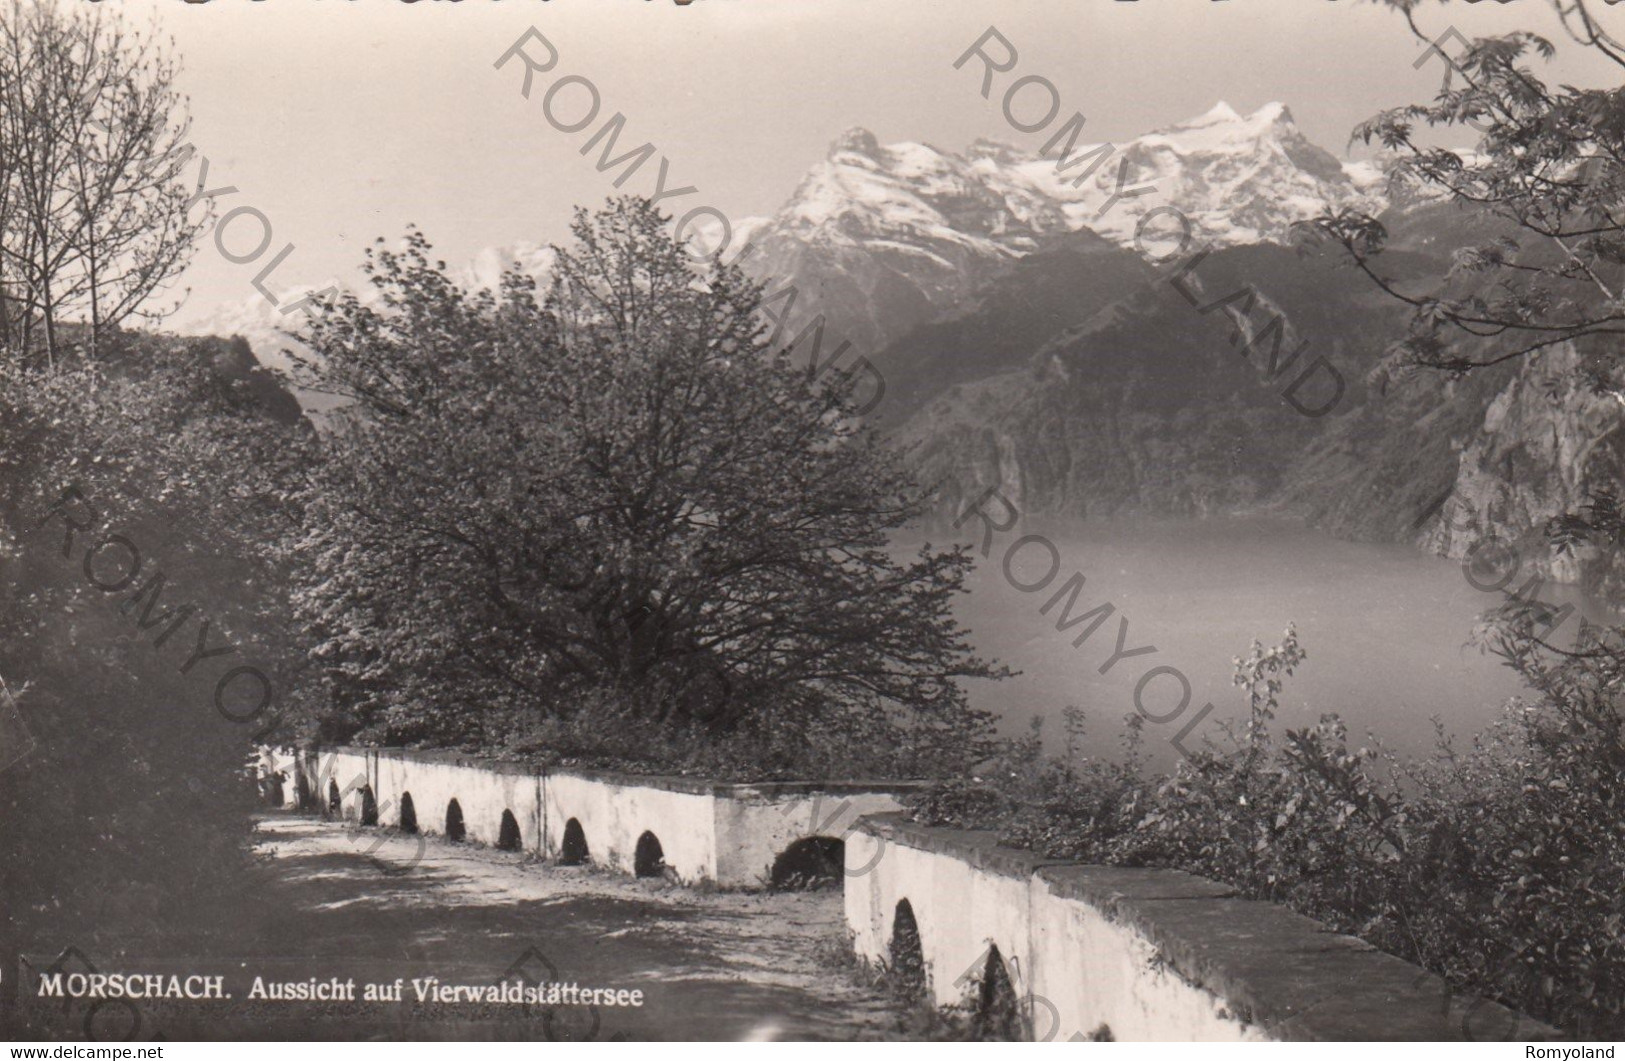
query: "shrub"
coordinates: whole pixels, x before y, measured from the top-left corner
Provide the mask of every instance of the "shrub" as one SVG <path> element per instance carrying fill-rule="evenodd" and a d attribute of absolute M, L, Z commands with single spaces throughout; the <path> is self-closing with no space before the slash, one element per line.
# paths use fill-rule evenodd
<path fill-rule="evenodd" d="M 1583 1037 L 1617 1037 L 1625 1027 L 1625 758 L 1618 693 L 1625 675 L 1625 631 L 1586 626 L 1568 650 L 1542 640 L 1540 613 L 1515 602 L 1484 626 L 1482 641 L 1519 671 L 1536 698 L 1508 705 L 1504 717 L 1459 754 L 1441 731 L 1433 757 L 1409 762 L 1377 746 L 1350 747 L 1345 722 L 1329 713 L 1315 726 L 1276 735 L 1271 725 L 1283 683 L 1307 657 L 1291 628 L 1280 645 L 1237 659 L 1237 682 L 1248 696 L 1248 719 L 1162 778 L 1147 778 L 1138 759 L 1138 728 L 1131 722 L 1125 764 L 1073 761 L 1044 755 L 1038 733 L 1006 744 L 972 780 L 941 784 L 915 802 L 914 816 L 933 823 L 996 829 L 1003 840 L 1060 859 L 1182 868 L 1233 885 L 1249 897 L 1279 901 L 1443 975 L 1457 987 L 1496 998 Z M 1068 711 L 1069 738 L 1076 733 L 1077 713 Z"/>
<path fill-rule="evenodd" d="M 281 680 L 291 638 L 275 587 L 280 584 L 258 541 L 284 508 L 275 455 L 296 452 L 306 434 L 296 403 L 259 369 L 243 344 L 131 334 L 103 344 L 101 361 L 69 360 L 50 369 L 23 370 L 0 354 L 0 524 L 0 674 L 14 691 L 29 750 L 0 773 L 0 890 L 7 941 L 51 953 L 71 944 L 91 952 L 145 935 L 195 933 L 242 922 L 240 885 L 248 862 L 254 793 L 244 770 L 256 735 L 272 726 L 278 705 L 260 711 L 254 682 L 219 683 L 229 669 L 247 664 Z M 212 921 L 199 910 L 211 901 L 233 910 Z"/>

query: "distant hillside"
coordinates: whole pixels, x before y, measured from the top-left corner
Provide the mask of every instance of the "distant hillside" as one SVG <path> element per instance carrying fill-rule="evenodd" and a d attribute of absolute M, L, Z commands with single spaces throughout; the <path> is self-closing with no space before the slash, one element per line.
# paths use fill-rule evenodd
<path fill-rule="evenodd" d="M 1184 284 L 1204 305 L 1251 286 L 1259 295 L 1249 318 L 1258 325 L 1280 314 L 1289 323 L 1280 346 L 1284 359 L 1306 338 L 1309 351 L 1272 381 L 1267 372 L 1271 339 L 1263 339 L 1248 357 L 1237 356 L 1246 334 L 1222 307 L 1202 314 L 1167 280 L 1134 269 L 1127 294 L 1096 309 L 1092 292 L 1078 302 L 1090 311 L 1035 342 L 1043 328 L 998 327 L 1011 307 L 1043 301 L 1051 285 L 1077 269 L 1070 256 L 1035 255 L 1002 290 L 1005 296 L 966 317 L 912 337 L 882 355 L 889 366 L 907 353 L 917 360 L 913 373 L 927 376 L 926 364 L 987 364 L 983 378 L 955 381 L 911 416 L 901 434 L 914 448 L 926 479 L 950 483 L 945 500 L 952 507 L 993 486 L 1024 510 L 1091 519 L 1133 515 L 1200 516 L 1281 506 L 1296 466 L 1316 442 L 1368 414 L 1367 373 L 1381 356 L 1386 336 L 1401 318 L 1395 307 L 1351 278 L 1328 257 L 1304 258 L 1287 248 L 1262 245 L 1216 250 Z M 1326 357 L 1347 386 L 1338 407 L 1324 417 L 1307 417 L 1288 404 L 1281 391 L 1317 357 Z M 1314 379 L 1305 382 L 1300 403 L 1313 408 L 1311 388 L 1330 387 Z"/>
<path fill-rule="evenodd" d="M 1559 346 L 1541 358 L 1481 371 L 1458 380 L 1421 370 L 1393 378 L 1374 372 L 1390 341 L 1404 332 L 1404 308 L 1349 271 L 1336 257 L 1263 244 L 1217 250 L 1199 264 L 1197 299 L 1208 302 L 1250 286 L 1258 293 L 1253 329 L 1279 311 L 1290 323 L 1283 354 L 1309 340 L 1299 363 L 1273 381 L 1267 377 L 1268 342 L 1239 357 L 1245 338 L 1222 309 L 1202 314 L 1166 281 L 1129 268 L 1080 290 L 1070 313 L 1055 294 L 1076 283 L 1085 263 L 1112 259 L 1071 250 L 1035 254 L 984 290 L 967 316 L 919 329 L 877 358 L 898 381 L 899 434 L 926 482 L 943 483 L 940 516 L 944 521 L 992 488 L 1027 513 L 1085 519 L 1277 513 L 1345 538 L 1405 543 L 1459 558 L 1489 538 L 1522 549 L 1524 579 L 1535 572 L 1612 589 L 1625 578 L 1606 557 L 1582 564 L 1556 557 L 1542 542 L 1546 523 L 1625 478 L 1625 413 L 1619 402 L 1576 385 L 1567 373 L 1583 353 Z M 1335 409 L 1320 418 L 1302 415 L 1282 397 L 1283 386 L 1316 356 L 1325 356 L 1347 387 Z M 1396 250 L 1387 267 L 1403 274 L 1436 274 L 1442 265 L 1434 255 Z M 1408 246 L 1458 245 L 1455 240 L 1411 232 Z M 1127 276 L 1137 277 L 1129 294 L 1095 308 Z M 1326 390 L 1317 382 L 1300 396 L 1311 409 Z M 1429 214 L 1426 226 L 1449 222 L 1450 214 Z"/>

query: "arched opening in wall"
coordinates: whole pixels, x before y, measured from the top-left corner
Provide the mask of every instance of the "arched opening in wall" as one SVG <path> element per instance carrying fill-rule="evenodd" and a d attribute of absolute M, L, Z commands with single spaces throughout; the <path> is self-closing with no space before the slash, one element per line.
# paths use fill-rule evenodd
<path fill-rule="evenodd" d="M 374 793 L 369 784 L 361 788 L 361 806 L 360 825 L 365 826 L 376 826 L 378 822 L 378 807 Z"/>
<path fill-rule="evenodd" d="M 654 877 L 662 875 L 665 866 L 662 847 L 657 837 L 651 831 L 645 831 L 638 839 L 635 850 L 634 865 L 635 875 L 639 877 Z"/>
<path fill-rule="evenodd" d="M 274 807 L 280 808 L 285 804 L 286 800 L 283 776 L 280 772 L 266 775 L 262 780 L 262 791 L 265 802 Z"/>
<path fill-rule="evenodd" d="M 585 864 L 589 857 L 589 849 L 582 827 L 577 819 L 571 818 L 566 822 L 558 861 L 561 865 L 572 866 Z"/>
<path fill-rule="evenodd" d="M 297 808 L 301 811 L 308 811 L 313 809 L 315 805 L 315 800 L 311 791 L 309 781 L 302 770 L 296 770 L 295 777 L 295 793 Z"/>
<path fill-rule="evenodd" d="M 895 909 L 892 934 L 889 942 L 888 969 L 890 981 L 895 992 L 904 1002 L 911 1004 L 926 1002 L 926 967 L 918 927 L 910 902 L 906 898 L 899 901 Z"/>
<path fill-rule="evenodd" d="M 328 809 L 330 813 L 337 814 L 342 810 L 342 799 L 340 791 L 335 780 L 330 779 L 328 793 Z"/>
<path fill-rule="evenodd" d="M 1025 1041 L 1029 1038 L 1018 998 L 1001 955 L 996 945 L 990 945 L 984 967 L 976 987 L 971 1032 L 973 1041 Z"/>
<path fill-rule="evenodd" d="M 414 834 L 419 832 L 414 803 L 410 793 L 403 793 L 401 803 L 398 827 L 401 833 Z"/>
<path fill-rule="evenodd" d="M 844 842 L 837 838 L 816 836 L 798 839 L 776 858 L 771 873 L 771 888 L 782 890 L 811 890 L 839 887 L 843 884 L 844 864 Z"/>
<path fill-rule="evenodd" d="M 505 809 L 501 819 L 497 844 L 498 850 L 511 851 L 521 850 L 522 840 L 518 822 L 511 810 Z"/>
<path fill-rule="evenodd" d="M 457 799 L 453 798 L 448 804 L 446 812 L 444 834 L 447 840 L 458 842 L 465 840 L 466 832 L 462 810 Z"/>

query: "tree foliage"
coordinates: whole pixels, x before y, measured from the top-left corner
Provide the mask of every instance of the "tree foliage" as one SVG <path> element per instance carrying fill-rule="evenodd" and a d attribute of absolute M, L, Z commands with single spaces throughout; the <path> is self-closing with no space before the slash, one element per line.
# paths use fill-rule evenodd
<path fill-rule="evenodd" d="M 501 292 L 466 292 L 448 277 L 421 233 L 368 256 L 375 297 L 335 299 L 311 327 L 301 381 L 347 403 L 333 416 L 305 543 L 314 564 L 299 593 L 335 698 L 326 731 L 359 728 L 369 739 L 533 746 L 626 759 L 633 745 L 701 748 L 732 742 L 755 770 L 817 769 L 821 763 L 927 762 L 969 751 L 986 720 L 968 708 L 960 680 L 1001 673 L 970 654 L 949 609 L 970 561 L 961 548 L 897 558 L 888 537 L 920 514 L 925 499 L 896 454 L 856 418 L 847 388 L 823 386 L 763 342 L 759 288 L 730 267 L 697 270 L 647 201 L 621 198 L 593 216 L 577 212 L 571 247 L 557 248 L 550 291 L 539 299 L 527 279 L 510 275 Z"/>
<path fill-rule="evenodd" d="M 71 943 L 92 954 L 108 943 L 189 931 L 204 901 L 232 902 L 247 862 L 253 794 L 243 770 L 257 736 L 273 728 L 278 704 L 253 714 L 260 697 L 229 683 L 222 699 L 233 720 L 217 709 L 218 682 L 234 666 L 255 666 L 283 688 L 294 678 L 286 663 L 299 658 L 266 531 L 290 524 L 298 455 L 310 438 L 295 403 L 255 366 L 244 344 L 123 334 L 94 363 L 72 355 L 52 367 L 0 358 L 0 673 L 13 693 L 28 737 L 26 752 L 0 770 L 0 892 L 6 896 L 1 950 L 32 946 L 51 952 Z"/>
<path fill-rule="evenodd" d="M 1599 337 L 1605 348 L 1625 331 L 1625 85 L 1593 89 L 1546 83 L 1529 61 L 1554 56 L 1554 43 L 1526 30 L 1472 41 L 1449 31 L 1430 36 L 1417 20 L 1421 0 L 1388 0 L 1443 70 L 1442 86 L 1432 102 L 1388 109 L 1355 129 L 1354 137 L 1391 153 L 1390 186 L 1465 206 L 1479 223 L 1476 241 L 1458 248 L 1446 277 L 1420 283 L 1383 268 L 1390 233 L 1382 220 L 1352 209 L 1304 223 L 1305 232 L 1340 245 L 1375 285 L 1412 308 L 1410 329 L 1393 349 L 1392 367 L 1418 366 L 1460 373 L 1529 356 L 1557 345 Z M 1573 42 L 1625 71 L 1625 49 L 1598 23 L 1589 0 L 1551 0 Z M 1478 146 L 1472 151 L 1428 145 L 1426 131 L 1440 128 L 1466 132 Z M 1596 375 L 1598 386 L 1616 386 L 1610 357 L 1607 370 Z"/>
<path fill-rule="evenodd" d="M 1460 755 L 1441 737 L 1439 757 L 1416 767 L 1367 748 L 1349 751 L 1344 726 L 1333 716 L 1311 731 L 1287 734 L 1270 787 L 1239 786 L 1231 756 L 1200 761 L 1193 780 L 1174 783 L 1196 809 L 1166 818 L 1158 855 L 1287 899 L 1486 993 L 1587 1036 L 1617 1036 L 1625 1025 L 1625 800 L 1619 688 L 1625 649 L 1621 630 L 1583 624 L 1573 645 L 1554 642 L 1552 608 L 1514 595 L 1483 620 L 1474 637 L 1520 673 L 1533 694 Z M 1448 274 L 1421 283 L 1384 266 L 1390 232 L 1381 221 L 1353 210 L 1317 219 L 1305 228 L 1339 245 L 1378 287 L 1412 308 L 1409 330 L 1394 346 L 1388 368 L 1424 367 L 1457 375 L 1571 346 L 1583 384 L 1620 396 L 1619 339 L 1625 324 L 1625 85 L 1593 88 L 1548 84 L 1531 63 L 1555 55 L 1554 43 L 1528 31 L 1470 41 L 1450 32 L 1431 37 L 1419 23 L 1420 0 L 1386 0 L 1444 67 L 1443 83 L 1433 102 L 1387 110 L 1356 129 L 1355 136 L 1395 154 L 1391 183 L 1463 207 L 1479 237 L 1458 249 Z M 1558 551 L 1619 544 L 1625 534 L 1616 491 L 1599 485 L 1587 506 L 1553 520 L 1548 530 Z M 1278 815 L 1265 829 L 1253 828 L 1264 880 L 1208 841 L 1231 830 L 1203 820 L 1241 797 Z M 1616 73 L 1625 70 L 1625 47 L 1599 23 L 1594 0 L 1551 0 L 1568 38 Z M 1428 128 L 1472 130 L 1476 151 L 1426 146 Z"/>

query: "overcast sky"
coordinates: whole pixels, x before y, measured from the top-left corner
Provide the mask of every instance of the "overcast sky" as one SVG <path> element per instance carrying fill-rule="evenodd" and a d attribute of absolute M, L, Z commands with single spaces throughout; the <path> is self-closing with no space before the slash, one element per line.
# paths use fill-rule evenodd
<path fill-rule="evenodd" d="M 624 147 L 652 141 L 670 161 L 670 186 L 695 185 L 700 193 L 673 202 L 713 205 L 734 218 L 773 211 L 844 128 L 865 125 L 884 142 L 913 139 L 955 151 L 982 135 L 1037 149 L 1047 136 L 1010 129 L 995 98 L 982 100 L 976 60 L 956 71 L 952 63 L 992 24 L 1019 50 L 1014 75 L 1041 74 L 1061 91 L 1063 116 L 1082 111 L 1092 140 L 1122 139 L 1204 112 L 1221 98 L 1244 113 L 1274 99 L 1287 103 L 1306 134 L 1341 155 L 1351 126 L 1383 107 L 1427 98 L 1438 85 L 1439 63 L 1412 68 L 1421 51 L 1395 13 L 1363 0 L 741 0 L 530 0 L 400 3 L 393 0 L 183 4 L 143 0 L 123 6 L 141 20 L 153 12 L 182 55 L 198 150 L 210 160 L 209 186 L 237 186 L 219 205 L 256 207 L 272 222 L 273 249 L 253 265 L 232 265 L 206 242 L 186 280 L 194 291 L 179 320 L 209 316 L 218 304 L 249 298 L 251 278 L 287 241 L 296 245 L 271 278 L 273 288 L 353 275 L 363 244 L 416 222 L 454 263 L 492 245 L 561 240 L 572 204 L 597 204 L 614 189 L 579 150 L 605 117 L 625 112 Z M 1453 24 L 1469 35 L 1525 28 L 1557 32 L 1546 0 L 1467 4 L 1425 7 L 1421 17 L 1433 33 Z M 557 131 L 542 117 L 541 94 L 552 80 L 571 73 L 589 78 L 603 99 L 600 120 L 576 135 Z M 492 63 L 530 26 L 554 43 L 560 60 L 526 101 L 518 61 L 498 71 Z M 1552 79 L 1594 83 L 1607 74 L 1570 47 Z M 653 185 L 652 163 L 623 190 L 645 192 Z"/>

